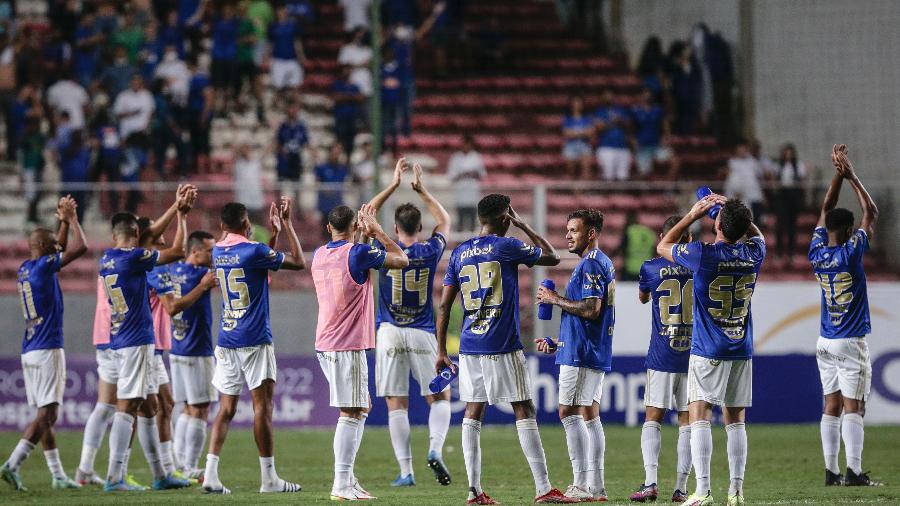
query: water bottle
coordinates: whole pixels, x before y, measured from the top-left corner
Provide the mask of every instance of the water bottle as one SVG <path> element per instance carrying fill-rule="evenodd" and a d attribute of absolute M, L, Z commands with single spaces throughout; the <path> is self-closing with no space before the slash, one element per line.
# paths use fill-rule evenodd
<path fill-rule="evenodd" d="M 551 320 L 553 315 L 553 305 L 548 303 L 541 303 L 538 307 L 538 318 L 541 320 Z M 549 290 L 555 290 L 555 283 L 550 279 L 546 279 L 541 282 L 541 285 Z"/>
<path fill-rule="evenodd" d="M 701 200 L 714 192 L 707 186 L 702 186 L 697 189 L 696 194 L 697 199 Z M 711 219 L 715 220 L 722 207 L 721 204 L 717 204 L 706 211 L 708 215 Z"/>
<path fill-rule="evenodd" d="M 435 378 L 430 382 L 429 387 L 430 391 L 435 394 L 442 392 L 457 376 L 457 374 L 450 366 L 445 366 Z"/>
<path fill-rule="evenodd" d="M 557 347 L 557 345 L 553 340 L 551 337 L 546 337 L 545 336 L 544 341 L 548 347 L 548 351 L 555 351 Z"/>

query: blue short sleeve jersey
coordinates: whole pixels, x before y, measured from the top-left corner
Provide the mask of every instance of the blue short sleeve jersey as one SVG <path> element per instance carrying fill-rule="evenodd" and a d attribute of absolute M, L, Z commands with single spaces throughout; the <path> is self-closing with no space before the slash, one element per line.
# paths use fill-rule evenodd
<path fill-rule="evenodd" d="M 809 252 L 809 259 L 822 290 L 821 315 L 821 337 L 835 339 L 864 336 L 872 332 L 867 294 L 867 284 L 863 264 L 863 256 L 869 248 L 868 234 L 862 229 L 857 230 L 844 245 L 829 247 L 827 232 L 824 227 L 817 227 L 814 232 Z"/>
<path fill-rule="evenodd" d="M 110 346 L 113 349 L 154 344 L 155 340 L 149 301 L 148 272 L 155 268 L 159 255 L 158 251 L 139 248 L 112 248 L 106 250 L 100 260 L 99 274 L 102 278 L 111 309 Z"/>
<path fill-rule="evenodd" d="M 651 295 L 651 311 L 652 315 L 651 338 L 645 365 L 649 369 L 665 372 L 678 373 L 687 373 L 688 367 L 694 318 L 693 313 L 694 284 L 692 271 L 658 256 L 643 263 L 640 271 L 639 284 L 640 291 Z"/>
<path fill-rule="evenodd" d="M 17 281 L 17 289 L 26 325 L 22 343 L 22 354 L 35 350 L 60 348 L 64 347 L 63 328 L 63 300 L 58 281 L 57 274 L 61 267 L 62 253 L 55 253 L 24 261 L 18 270 Z"/>
<path fill-rule="evenodd" d="M 225 348 L 236 348 L 257 346 L 272 343 L 272 334 L 269 313 L 268 288 L 268 270 L 279 270 L 284 260 L 284 253 L 278 252 L 261 243 L 246 241 L 235 244 L 223 245 L 217 244 L 213 250 L 213 263 L 223 298 L 221 322 L 221 327 L 218 338 L 218 346 Z"/>
<path fill-rule="evenodd" d="M 646 107 L 640 106 L 636 106 L 631 109 L 631 113 L 634 120 L 635 134 L 639 147 L 643 148 L 648 147 L 656 147 L 660 145 L 662 134 L 662 125 L 665 113 L 662 107 L 658 105 L 651 105 Z"/>
<path fill-rule="evenodd" d="M 581 260 L 569 280 L 566 289 L 566 298 L 575 301 L 591 299 L 603 299 L 603 308 L 599 318 L 592 320 L 562 311 L 558 350 L 555 364 L 610 371 L 612 359 L 612 342 L 615 323 L 615 294 L 616 288 L 615 269 L 609 257 L 598 249 L 592 249 Z"/>
<path fill-rule="evenodd" d="M 520 339 L 519 314 L 518 265 L 523 264 L 530 267 L 543 255 L 541 249 L 524 243 L 516 238 L 489 235 L 473 238 L 459 245 L 452 253 L 443 285 L 457 287 L 460 292 L 464 313 L 460 343 L 460 354 L 503 354 L 523 349 Z"/>
<path fill-rule="evenodd" d="M 170 274 L 170 267 L 167 265 L 162 265 L 160 266 L 155 266 L 151 271 L 147 273 L 147 277 L 148 287 L 156 292 L 158 296 L 170 294 L 174 292 L 174 288 L 171 281 Z"/>
<path fill-rule="evenodd" d="M 735 244 L 723 242 L 708 245 L 698 241 L 673 245 L 672 254 L 676 263 L 693 271 L 694 289 L 694 326 L 692 334 L 691 354 L 711 359 L 728 360 L 744 360 L 752 358 L 753 342 L 751 300 L 761 266 L 766 254 L 765 242 L 760 236 Z"/>
<path fill-rule="evenodd" d="M 211 295 L 208 290 L 192 305 L 172 317 L 173 335 L 171 354 L 181 356 L 213 356 Z M 210 269 L 204 266 L 197 266 L 184 262 L 178 262 L 170 266 L 170 278 L 174 296 L 180 298 L 188 294 L 198 285 Z"/>
<path fill-rule="evenodd" d="M 429 240 L 408 246 L 398 243 L 404 250 L 409 258 L 409 266 L 402 269 L 381 269 L 379 279 L 379 296 L 376 322 L 377 326 L 386 323 L 399 327 L 415 328 L 431 333 L 435 333 L 435 326 L 432 293 L 433 283 L 438 264 L 446 247 L 446 240 L 443 235 L 435 233 Z"/>
<path fill-rule="evenodd" d="M 297 60 L 297 55 L 295 45 L 295 41 L 300 35 L 300 29 L 298 24 L 292 20 L 288 20 L 282 23 L 274 23 L 269 26 L 268 33 L 268 37 L 272 47 L 271 54 L 273 58 L 285 60 Z"/>
<path fill-rule="evenodd" d="M 624 120 L 629 117 L 629 113 L 626 109 L 616 106 L 600 107 L 595 114 L 595 119 L 606 123 L 607 127 L 600 133 L 599 142 L 599 147 L 622 148 L 628 148 L 627 139 L 624 128 L 620 125 L 613 122 L 617 120 Z"/>

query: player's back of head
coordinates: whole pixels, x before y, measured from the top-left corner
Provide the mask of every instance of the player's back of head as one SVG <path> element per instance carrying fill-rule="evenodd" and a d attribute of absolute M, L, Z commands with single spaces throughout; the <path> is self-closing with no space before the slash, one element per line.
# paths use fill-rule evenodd
<path fill-rule="evenodd" d="M 421 229 L 422 215 L 420 210 L 414 205 L 410 203 L 404 203 L 395 209 L 395 222 L 398 228 L 406 234 L 411 235 L 418 233 Z"/>
<path fill-rule="evenodd" d="M 151 218 L 143 217 L 138 217 L 137 220 L 139 239 L 142 244 L 149 239 L 150 235 L 150 228 L 152 224 Z"/>
<path fill-rule="evenodd" d="M 837 233 L 851 230 L 855 222 L 854 214 L 850 210 L 843 208 L 836 208 L 827 212 L 825 218 L 825 226 L 828 232 Z"/>
<path fill-rule="evenodd" d="M 42 255 L 51 253 L 51 245 L 53 245 L 55 241 L 53 232 L 46 228 L 35 228 L 29 235 L 28 242 L 29 240 L 29 247 L 33 250 L 39 250 Z"/>
<path fill-rule="evenodd" d="M 188 252 L 192 251 L 196 248 L 202 247 L 204 241 L 209 240 L 215 240 L 214 236 L 210 233 L 202 230 L 198 230 L 191 233 L 188 238 Z"/>
<path fill-rule="evenodd" d="M 507 195 L 499 194 L 489 194 L 480 200 L 477 206 L 477 211 L 480 223 L 489 225 L 499 223 L 507 214 L 510 208 L 510 199 Z"/>
<path fill-rule="evenodd" d="M 237 202 L 231 202 L 223 206 L 220 216 L 222 226 L 226 231 L 242 233 L 245 229 L 245 224 L 248 219 L 248 215 L 246 206 Z"/>
<path fill-rule="evenodd" d="M 751 210 L 739 199 L 729 199 L 723 205 L 719 215 L 719 225 L 723 235 L 728 242 L 736 242 L 741 239 L 745 235 L 751 224 L 753 218 Z"/>
<path fill-rule="evenodd" d="M 665 236 L 683 217 L 679 215 L 674 215 L 667 218 L 663 225 L 660 236 Z M 691 234 L 689 230 L 686 230 L 678 240 L 679 243 L 685 243 L 690 242 L 691 238 Z"/>
<path fill-rule="evenodd" d="M 591 209 L 580 209 L 575 211 L 574 211 L 568 215 L 567 220 L 568 221 L 575 219 L 581 220 L 587 228 L 593 228 L 598 236 L 603 229 L 604 219 L 604 215 L 599 210 Z"/>
<path fill-rule="evenodd" d="M 114 236 L 131 237 L 137 237 L 139 233 L 139 227 L 137 218 L 133 214 L 125 212 L 115 213 L 111 219 L 111 228 Z"/>
<path fill-rule="evenodd" d="M 334 232 L 347 232 L 356 218 L 355 213 L 349 206 L 342 205 L 334 208 L 328 213 L 328 222 Z"/>

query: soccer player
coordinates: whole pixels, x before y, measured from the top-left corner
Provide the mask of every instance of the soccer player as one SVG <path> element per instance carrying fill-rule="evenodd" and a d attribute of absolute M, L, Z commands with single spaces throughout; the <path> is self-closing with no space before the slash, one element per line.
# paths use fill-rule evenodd
<path fill-rule="evenodd" d="M 560 366 L 559 381 L 559 415 L 565 430 L 568 450 L 573 469 L 574 482 L 567 489 L 565 495 L 580 502 L 607 501 L 604 482 L 605 436 L 600 418 L 600 404 L 604 374 L 611 370 L 613 333 L 615 322 L 615 269 L 612 262 L 599 247 L 599 240 L 603 225 L 603 215 L 595 210 L 582 209 L 569 214 L 567 222 L 566 239 L 569 252 L 577 254 L 581 259 L 567 284 L 565 296 L 541 286 L 538 290 L 536 302 L 552 304 L 561 307 L 561 324 L 559 338 L 554 348 L 543 339 L 534 339 L 539 351 L 546 353 L 557 353 L 556 364 Z"/>
<path fill-rule="evenodd" d="M 433 366 L 437 357 L 432 296 L 434 276 L 446 245 L 446 238 L 451 226 L 449 214 L 424 185 L 421 166 L 416 163 L 413 167 L 414 178 L 410 185 L 419 195 L 437 223 L 428 241 L 422 241 L 420 235 L 422 231 L 421 212 L 415 205 L 408 203 L 400 205 L 395 211 L 395 232 L 398 246 L 408 254 L 410 266 L 404 269 L 381 268 L 379 279 L 379 296 L 376 320 L 377 329 L 376 348 L 376 392 L 379 397 L 384 397 L 388 408 L 389 429 L 395 455 L 400 467 L 400 475 L 392 482 L 392 486 L 412 486 L 416 483 L 413 471 L 408 412 L 409 400 L 409 378 L 411 373 L 418 383 L 420 392 L 430 406 L 429 420 L 430 442 L 427 461 L 440 485 L 450 485 L 451 477 L 442 459 L 442 449 L 449 426 L 451 414 L 449 386 L 440 393 L 432 394 L 427 387 L 433 377 Z M 392 183 L 369 203 L 376 213 L 401 183 L 402 175 L 408 165 L 404 158 L 397 162 Z"/>
<path fill-rule="evenodd" d="M 668 408 L 678 412 L 679 434 L 677 448 L 677 470 L 672 502 L 682 502 L 687 499 L 687 483 L 691 466 L 690 440 L 691 436 L 688 409 L 687 376 L 693 321 L 693 275 L 691 270 L 660 257 L 642 263 L 639 278 L 639 299 L 644 305 L 652 300 L 652 318 L 650 343 L 646 360 L 647 378 L 644 395 L 645 419 L 641 434 L 641 447 L 645 471 L 645 478 L 641 486 L 629 498 L 635 502 L 655 501 L 658 496 L 657 478 L 661 436 L 661 424 Z M 664 222 L 660 239 L 681 220 L 681 216 L 671 216 Z M 693 240 L 688 230 L 678 240 L 679 244 L 686 244 Z"/>
<path fill-rule="evenodd" d="M 865 404 L 870 392 L 872 369 L 865 337 L 871 330 L 863 256 L 868 249 L 878 215 L 878 209 L 854 170 L 845 145 L 833 146 L 832 158 L 837 171 L 827 192 L 809 250 L 809 259 L 822 289 L 821 318 L 821 333 L 817 343 L 817 359 L 824 396 L 824 411 L 821 421 L 821 436 L 826 468 L 825 485 L 878 486 L 862 469 L 861 461 L 863 448 Z M 847 209 L 835 207 L 845 178 L 855 192 L 863 212 L 860 227 L 854 231 L 854 214 Z M 841 439 L 844 443 L 847 467 L 846 476 L 841 476 L 838 462 Z"/>
<path fill-rule="evenodd" d="M 320 365 L 330 387 L 330 405 L 339 408 L 340 412 L 334 437 L 335 473 L 331 496 L 331 500 L 365 500 L 374 498 L 360 486 L 353 473 L 354 464 L 364 430 L 364 414 L 370 407 L 368 388 L 368 368 L 364 351 L 375 347 L 375 319 L 372 310 L 374 299 L 370 270 L 383 268 L 402 269 L 409 265 L 409 259 L 397 243 L 389 238 L 375 219 L 373 208 L 367 204 L 360 209 L 358 218 L 348 206 L 339 206 L 329 211 L 327 229 L 333 240 L 315 251 L 311 268 L 318 301 L 318 316 L 315 347 Z M 384 247 L 353 242 L 358 232 L 376 240 Z"/>
<path fill-rule="evenodd" d="M 216 285 L 215 273 L 210 269 L 212 265 L 212 252 L 215 241 L 213 235 L 204 231 L 195 231 L 189 236 L 187 245 L 188 257 L 171 265 L 169 275 L 173 289 L 171 294 L 162 295 L 159 300 L 172 319 L 173 338 L 170 356 L 173 400 L 176 404 L 185 403 L 185 409 L 176 422 L 175 437 L 175 449 L 182 471 L 191 478 L 199 478 L 204 470 L 198 469 L 198 463 L 207 435 L 207 422 L 210 403 L 215 400 L 216 394 L 211 382 L 214 370 L 210 290 Z"/>
<path fill-rule="evenodd" d="M 462 444 L 469 486 L 467 504 L 497 504 L 481 488 L 481 460 L 480 433 L 486 403 L 511 402 L 514 411 L 520 444 L 531 469 L 537 491 L 535 502 L 542 503 L 575 502 L 550 484 L 544 452 L 536 421 L 531 392 L 531 381 L 526 370 L 519 328 L 518 264 L 556 266 L 560 260 L 550 243 L 522 221 L 511 207 L 508 195 L 492 194 L 483 198 L 476 207 L 482 228 L 480 235 L 461 244 L 452 252 L 444 284 L 437 323 L 438 355 L 435 367 L 438 372 L 445 367 L 457 368 L 447 355 L 447 333 L 452 306 L 457 294 L 461 295 L 464 314 L 460 343 L 459 387 L 461 400 L 467 403 L 462 426 Z M 511 224 L 521 229 L 537 247 L 506 236 Z"/>
<path fill-rule="evenodd" d="M 221 326 L 215 351 L 216 363 L 212 383 L 219 392 L 219 410 L 213 423 L 202 488 L 208 493 L 230 494 L 230 490 L 223 486 L 218 474 L 219 457 L 231 422 L 236 412 L 242 388 L 246 384 L 251 393 L 254 415 L 254 435 L 258 450 L 261 473 L 261 493 L 301 492 L 301 485 L 283 480 L 277 475 L 274 459 L 274 436 L 272 424 L 273 398 L 277 371 L 269 313 L 268 294 L 269 270 L 303 270 L 306 265 L 299 239 L 293 227 L 291 198 L 282 197 L 279 205 L 271 203 L 269 217 L 273 232 L 272 245 L 276 245 L 282 229 L 286 229 L 290 253 L 276 251 L 267 245 L 250 241 L 252 227 L 245 205 L 238 203 L 225 204 L 221 213 L 221 229 L 225 235 L 213 248 L 212 257 L 217 279 L 223 296 Z"/>
<path fill-rule="evenodd" d="M 127 483 L 125 469 L 136 417 L 139 440 L 154 477 L 152 487 L 156 490 L 186 487 L 189 482 L 177 478 L 166 472 L 161 460 L 158 430 L 155 417 L 158 406 L 157 397 L 149 392 L 154 379 L 153 353 L 155 340 L 146 274 L 156 266 L 170 263 L 183 257 L 183 235 L 181 231 L 185 226 L 185 214 L 190 211 L 197 194 L 194 186 L 179 186 L 176 199 L 178 229 L 171 248 L 160 250 L 139 248 L 140 238 L 137 218 L 129 213 L 118 213 L 112 217 L 112 229 L 115 246 L 105 251 L 100 261 L 100 272 L 111 308 L 110 344 L 116 355 L 117 379 L 117 409 L 110 431 L 110 454 L 108 474 L 104 491 L 130 491 L 136 489 Z"/>
<path fill-rule="evenodd" d="M 747 440 L 744 421 L 745 409 L 752 405 L 752 353 L 753 335 L 751 301 L 759 271 L 766 254 L 765 238 L 753 221 L 752 212 L 742 201 L 712 194 L 696 203 L 688 213 L 666 233 L 657 246 L 657 253 L 662 257 L 688 269 L 693 273 L 694 320 L 688 374 L 689 419 L 691 423 L 691 452 L 697 488 L 682 504 L 686 506 L 705 506 L 715 504 L 711 495 L 710 470 L 712 451 L 711 419 L 713 405 L 721 406 L 726 427 L 730 482 L 727 505 L 744 505 L 743 485 L 747 454 Z M 715 220 L 716 239 L 712 245 L 696 241 L 685 244 L 679 242 L 692 224 L 705 216 L 708 210 L 717 204 L 722 206 Z"/>
<path fill-rule="evenodd" d="M 0 469 L 0 477 L 16 490 L 26 490 L 18 470 L 38 443 L 42 443 L 45 458 L 52 477 L 52 488 L 57 489 L 81 488 L 78 483 L 68 478 L 61 463 L 56 443 L 54 426 L 63 397 L 66 374 L 63 329 L 63 300 L 57 277 L 58 271 L 86 252 L 87 245 L 84 233 L 77 218 L 76 203 L 69 195 L 60 199 L 56 213 L 59 223 L 57 234 L 42 228 L 35 229 L 29 236 L 30 259 L 23 262 L 18 271 L 17 286 L 26 326 L 22 343 L 22 365 L 26 394 L 29 405 L 37 407 L 37 412 L 10 456 Z M 74 230 L 72 244 L 67 244 L 70 229 Z"/>

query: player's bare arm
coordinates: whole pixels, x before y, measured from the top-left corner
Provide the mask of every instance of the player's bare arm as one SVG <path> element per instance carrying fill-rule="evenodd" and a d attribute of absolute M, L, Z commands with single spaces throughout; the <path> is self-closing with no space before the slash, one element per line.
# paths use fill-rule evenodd
<path fill-rule="evenodd" d="M 55 216 L 59 222 L 56 235 L 56 239 L 57 245 L 60 251 L 66 251 L 68 246 L 69 222 L 63 219 L 62 208 L 67 198 L 72 198 L 68 195 L 65 197 L 61 197 L 58 202 L 56 211 L 55 212 Z"/>
<path fill-rule="evenodd" d="M 508 213 L 512 225 L 516 226 L 526 234 L 531 242 L 541 249 L 542 254 L 535 263 L 535 265 L 546 266 L 557 266 L 560 262 L 560 258 L 554 247 L 550 243 L 547 239 L 540 235 L 521 219 L 514 209 L 510 207 Z"/>
<path fill-rule="evenodd" d="M 366 203 L 359 211 L 359 216 L 362 227 L 366 236 L 377 240 L 385 247 L 386 253 L 386 257 L 384 263 L 384 267 L 391 269 L 404 268 L 409 265 L 409 259 L 405 252 L 392 240 L 387 235 L 375 218 L 375 212 L 373 207 Z"/>
<path fill-rule="evenodd" d="M 184 197 L 179 200 L 176 210 L 177 225 L 175 237 L 170 247 L 159 251 L 159 257 L 157 261 L 157 265 L 163 265 L 171 263 L 181 259 L 185 257 L 186 229 L 187 231 L 186 217 L 187 213 L 191 210 L 196 200 L 197 194 L 196 188 L 191 187 L 186 193 Z"/>
<path fill-rule="evenodd" d="M 299 238 L 294 228 L 292 218 L 292 207 L 293 203 L 291 197 L 282 196 L 279 208 L 281 222 L 286 230 L 290 253 L 286 253 L 281 268 L 291 270 L 302 270 L 307 267 L 305 258 Z"/>
<path fill-rule="evenodd" d="M 438 350 L 438 355 L 435 367 L 436 372 L 440 372 L 443 368 L 448 366 L 455 372 L 458 368 L 450 359 L 447 352 L 446 342 L 450 316 L 453 304 L 459 292 L 458 287 L 452 286 L 444 286 L 442 292 L 441 301 L 439 305 L 436 323 L 436 334 Z"/>
<path fill-rule="evenodd" d="M 836 154 L 836 158 L 839 167 L 838 169 L 848 181 L 856 194 L 863 213 L 860 227 L 872 238 L 874 231 L 874 225 L 877 220 L 879 213 L 878 209 L 875 203 L 857 175 L 850 159 L 846 146 L 841 144 Z"/>
<path fill-rule="evenodd" d="M 172 294 L 165 294 L 159 298 L 169 316 L 174 316 L 194 305 L 205 293 L 214 287 L 218 286 L 217 278 L 214 272 L 210 271 L 204 275 L 200 283 L 196 286 L 187 294 L 176 299 Z"/>
<path fill-rule="evenodd" d="M 396 163 L 391 183 L 389 184 L 368 203 L 374 210 L 376 214 L 388 199 L 396 190 L 400 186 L 402 179 L 402 175 L 408 168 L 408 162 L 406 158 L 401 157 Z"/>
<path fill-rule="evenodd" d="M 195 199 L 197 190 L 194 185 L 188 184 L 178 186 L 175 200 L 160 217 L 153 221 L 147 231 L 152 237 L 154 241 L 162 235 L 176 217 L 179 208 L 183 209 L 189 199 L 193 195 Z"/>
<path fill-rule="evenodd" d="M 817 223 L 817 227 L 825 227 L 825 215 L 836 207 L 840 193 L 844 177 L 841 171 L 837 157 L 840 147 L 839 145 L 835 144 L 832 149 L 831 158 L 836 170 L 836 171 L 826 192 Z"/>
<path fill-rule="evenodd" d="M 271 232 L 268 244 L 269 248 L 275 249 L 278 242 L 278 239 L 282 231 L 283 224 L 280 211 L 277 205 L 273 201 L 270 205 L 269 213 L 270 227 Z"/>
<path fill-rule="evenodd" d="M 87 252 L 88 248 L 85 234 L 78 220 L 76 210 L 78 205 L 70 195 L 60 200 L 58 211 L 58 216 L 60 220 L 60 230 L 64 227 L 68 230 L 72 232 L 72 240 L 69 245 L 65 239 L 59 243 L 63 250 L 63 254 L 61 260 L 61 267 L 64 267 Z"/>
<path fill-rule="evenodd" d="M 445 237 L 449 234 L 451 226 L 451 219 L 449 214 L 446 210 L 428 190 L 425 185 L 423 179 L 423 170 L 420 164 L 417 163 L 413 165 L 414 179 L 411 183 L 412 189 L 417 192 L 436 222 L 433 234 L 440 234 Z"/>
<path fill-rule="evenodd" d="M 639 291 L 639 300 L 642 304 L 646 304 L 650 301 L 651 297 L 651 293 L 649 292 Z"/>
<path fill-rule="evenodd" d="M 672 254 L 672 248 L 677 244 L 693 223 L 701 219 L 706 214 L 709 209 L 718 204 L 724 204 L 726 199 L 720 195 L 712 194 L 698 201 L 697 201 L 688 213 L 674 226 L 663 236 L 657 246 L 657 253 L 662 257 L 670 261 L 674 261 Z"/>
<path fill-rule="evenodd" d="M 603 309 L 603 299 L 597 297 L 584 299 L 579 301 L 571 300 L 544 286 L 539 286 L 535 304 L 547 303 L 558 306 L 564 311 L 568 313 L 585 319 L 594 320 L 601 316 Z"/>

